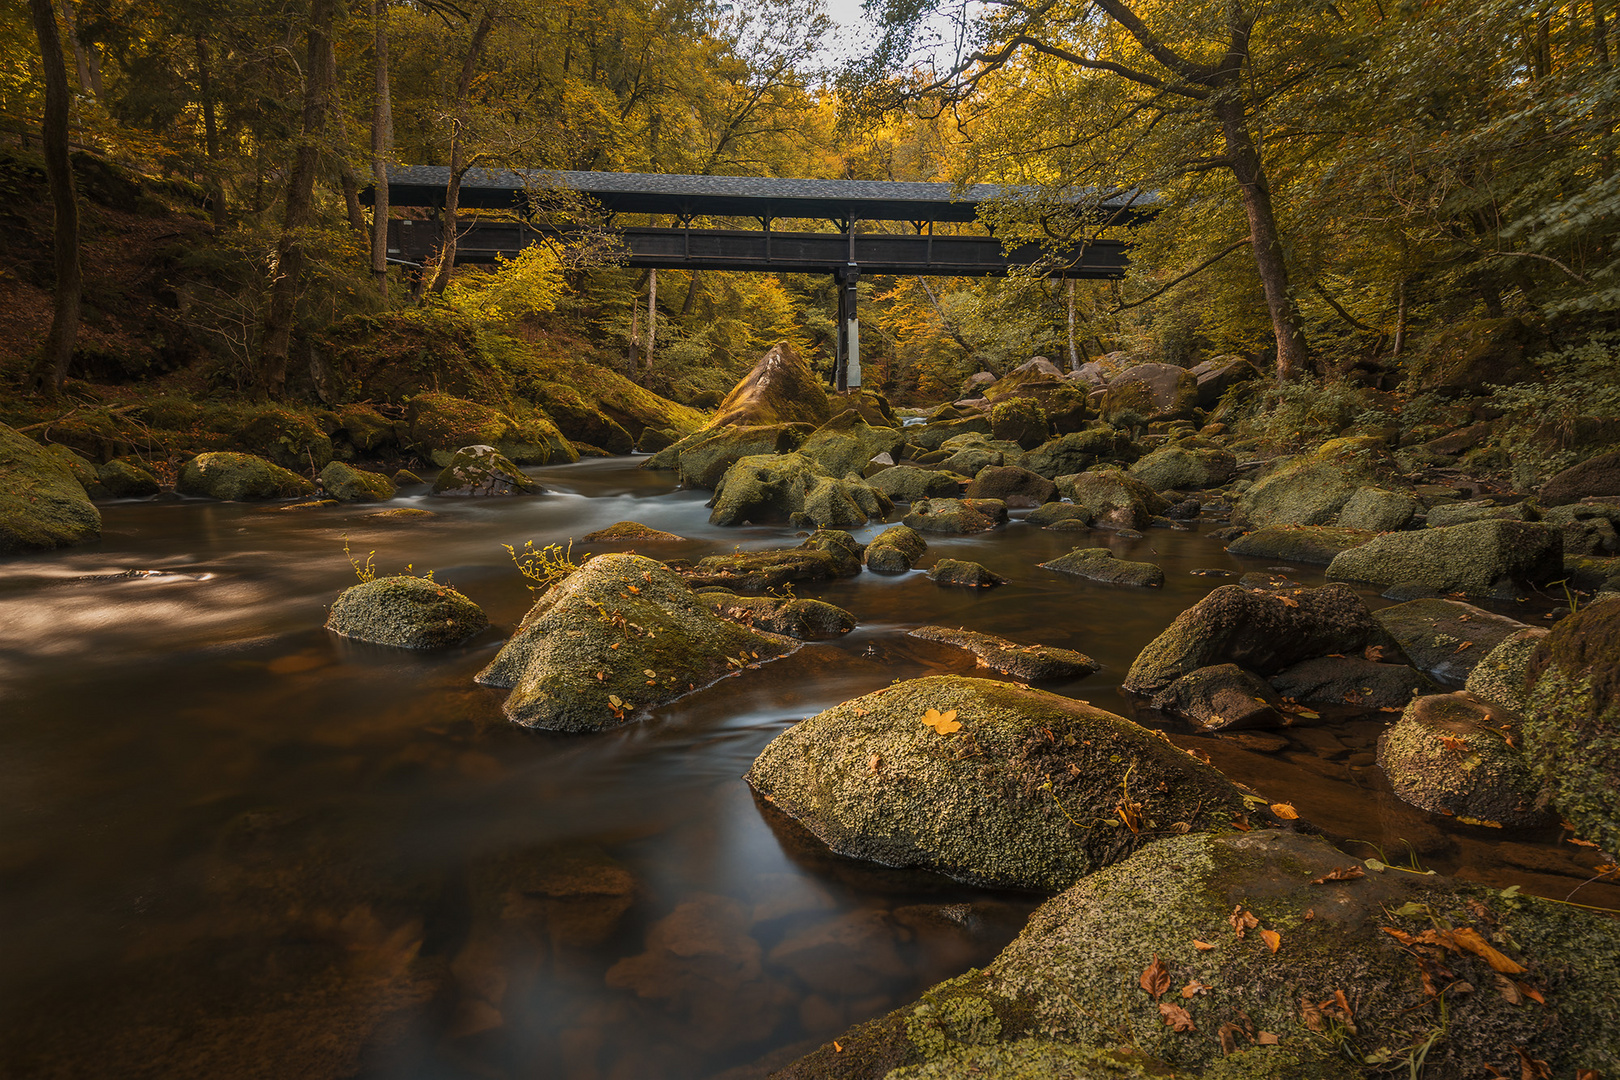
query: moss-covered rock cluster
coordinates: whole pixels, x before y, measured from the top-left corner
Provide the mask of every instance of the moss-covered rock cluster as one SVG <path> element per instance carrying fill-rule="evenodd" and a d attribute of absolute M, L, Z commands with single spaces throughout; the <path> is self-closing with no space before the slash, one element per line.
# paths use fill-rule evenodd
<path fill-rule="evenodd" d="M 70 467 L 26 436 L 0 424 L 0 556 L 72 545 L 100 537 L 101 516 Z"/>

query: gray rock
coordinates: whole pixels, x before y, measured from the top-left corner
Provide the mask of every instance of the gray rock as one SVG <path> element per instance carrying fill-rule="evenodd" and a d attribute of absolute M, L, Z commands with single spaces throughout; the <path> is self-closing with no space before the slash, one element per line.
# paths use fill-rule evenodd
<path fill-rule="evenodd" d="M 1069 553 L 1039 565 L 1043 568 L 1103 583 L 1145 587 L 1162 587 L 1166 577 L 1162 569 L 1151 563 L 1117 559 L 1111 550 L 1100 547 L 1076 548 Z"/>
<path fill-rule="evenodd" d="M 1403 709 L 1415 695 L 1433 693 L 1439 689 L 1430 679 L 1409 665 L 1382 663 L 1358 656 L 1325 656 L 1302 662 L 1271 676 L 1268 682 L 1283 696 L 1302 702 L 1346 704 L 1369 709 Z"/>
<path fill-rule="evenodd" d="M 1168 502 L 1120 468 L 1095 468 L 1083 473 L 1059 477 L 1057 483 L 1059 490 L 1076 504 L 1091 510 L 1094 515 L 1093 526 L 1138 529 L 1147 527 L 1153 517 L 1168 507 Z"/>
<path fill-rule="evenodd" d="M 1423 598 L 1381 609 L 1373 616 L 1417 668 L 1448 685 L 1461 686 L 1478 663 L 1507 638 L 1527 628 L 1524 623 L 1454 600 L 1439 598 Z"/>
<path fill-rule="evenodd" d="M 1379 737 L 1378 764 L 1383 768 L 1396 795 L 1407 803 L 1469 823 L 1522 828 L 1542 827 L 1555 821 L 1540 783 L 1532 776 L 1530 766 L 1513 742 L 1516 718 L 1463 692 L 1417 698 L 1408 705 L 1399 721 Z"/>
<path fill-rule="evenodd" d="M 1240 730 L 1285 727 L 1288 721 L 1277 709 L 1280 700 L 1275 690 L 1256 675 L 1234 664 L 1220 664 L 1197 669 L 1175 680 L 1152 697 L 1150 703 L 1153 707 L 1189 720 L 1211 730 Z"/>
<path fill-rule="evenodd" d="M 1225 549 L 1232 554 L 1281 560 L 1285 562 L 1324 565 L 1330 564 L 1339 553 L 1369 542 L 1376 535 L 1371 532 L 1334 526 L 1274 526 L 1254 530 L 1232 541 Z"/>
<path fill-rule="evenodd" d="M 1020 645 L 1007 639 L 973 631 L 936 626 L 924 626 L 911 631 L 909 636 L 953 645 L 971 652 L 978 658 L 980 665 L 1030 681 L 1077 678 L 1094 672 L 1099 666 L 1092 658 L 1076 651 L 1040 645 Z"/>
<path fill-rule="evenodd" d="M 1504 520 L 1535 521 L 1536 517 L 1531 506 L 1526 503 L 1499 505 L 1489 500 L 1478 500 L 1470 502 L 1457 502 L 1432 506 L 1427 513 L 1427 525 L 1431 528 L 1438 528 L 1484 520 Z"/>
<path fill-rule="evenodd" d="M 949 498 L 957 496 L 961 490 L 957 477 L 946 472 L 902 464 L 881 471 L 868 478 L 868 482 L 872 487 L 888 496 L 892 501 L 910 503 L 935 498 Z"/>
<path fill-rule="evenodd" d="M 1339 554 L 1328 567 L 1328 580 L 1364 582 L 1385 587 L 1403 582 L 1420 582 L 1445 593 L 1459 592 L 1472 596 L 1512 597 L 1525 588 L 1553 581 L 1562 575 L 1562 534 L 1557 528 L 1541 523 L 1499 520 L 1485 520 L 1447 527 L 1381 535 L 1370 542 Z"/>
<path fill-rule="evenodd" d="M 345 590 L 333 604 L 325 628 L 341 636 L 370 643 L 410 649 L 438 648 L 460 643 L 489 626 L 487 616 L 476 604 L 448 585 L 420 577 L 400 576 L 373 579 Z"/>
<path fill-rule="evenodd" d="M 1340 527 L 1378 532 L 1396 531 L 1407 527 L 1421 506 L 1417 500 L 1407 493 L 1372 487 L 1359 487 L 1342 508 L 1336 522 Z"/>

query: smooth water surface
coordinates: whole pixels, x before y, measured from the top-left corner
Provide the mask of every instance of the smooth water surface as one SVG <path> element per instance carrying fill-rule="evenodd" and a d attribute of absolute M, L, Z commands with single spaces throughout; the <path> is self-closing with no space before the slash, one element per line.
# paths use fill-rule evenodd
<path fill-rule="evenodd" d="M 703 499 L 622 457 L 534 471 L 550 493 L 516 500 L 396 500 L 436 512 L 435 519 L 386 521 L 375 506 L 297 510 L 195 501 L 109 503 L 100 544 L 3 563 L 0 601 L 0 1075 L 23 1077 L 689 1078 L 756 1075 L 996 954 L 1040 900 L 840 859 L 754 801 L 740 774 L 775 733 L 822 708 L 906 677 L 974 670 L 971 655 L 904 636 L 922 623 L 952 624 L 1090 653 L 1105 666 L 1089 679 L 1047 687 L 1157 726 L 1272 799 L 1285 800 L 1351 850 L 1555 897 L 1620 907 L 1620 889 L 1583 884 L 1593 860 L 1557 838 L 1456 826 L 1394 801 L 1369 755 L 1385 716 L 1347 713 L 1287 730 L 1284 747 L 1192 734 L 1121 695 L 1116 686 L 1136 652 L 1194 600 L 1230 579 L 1191 571 L 1261 569 L 1195 532 L 1152 531 L 1140 541 L 1047 532 L 1017 521 L 987 536 L 931 539 L 929 557 L 973 558 L 1011 580 L 997 590 L 943 590 L 918 572 L 797 588 L 850 609 L 861 621 L 855 633 L 722 681 L 610 733 L 570 737 L 519 730 L 500 716 L 502 693 L 471 682 L 533 599 L 502 546 L 562 542 L 626 518 L 690 539 L 637 549 L 660 559 L 798 543 L 792 529 L 711 527 Z M 352 643 L 322 630 L 327 604 L 356 579 L 343 545 L 384 573 L 430 570 L 484 607 L 495 626 L 459 649 L 419 654 Z M 1035 564 L 1071 549 L 1101 543 L 1167 570 L 1164 590 L 1114 589 L 1041 570 Z"/>

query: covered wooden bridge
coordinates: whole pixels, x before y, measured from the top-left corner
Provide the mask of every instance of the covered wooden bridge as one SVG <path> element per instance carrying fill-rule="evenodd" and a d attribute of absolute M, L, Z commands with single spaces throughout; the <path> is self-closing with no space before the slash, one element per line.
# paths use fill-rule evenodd
<path fill-rule="evenodd" d="M 974 185 L 964 189 L 945 183 L 897 182 L 533 170 L 472 170 L 463 177 L 459 209 L 503 212 L 501 217 L 459 223 L 456 263 L 488 263 L 560 233 L 556 226 L 534 224 L 536 209 L 559 191 L 581 198 L 603 215 L 619 245 L 622 263 L 633 268 L 832 274 L 839 283 L 837 382 L 840 389 L 861 385 L 856 290 L 860 274 L 991 276 L 1047 261 L 1050 253 L 1034 242 L 1007 247 L 993 236 L 935 232 L 935 225 L 976 222 L 980 205 L 1019 194 L 999 185 Z M 390 205 L 434 210 L 433 219 L 389 221 L 389 258 L 418 265 L 434 257 L 440 244 L 448 167 L 413 166 L 390 171 Z M 1065 277 L 1118 278 L 1127 266 L 1124 241 L 1092 240 L 1051 273 Z M 1093 200 L 1084 210 L 1093 228 L 1130 224 L 1151 212 L 1139 192 Z M 758 228 L 709 227 L 717 219 L 757 222 Z M 862 222 L 911 226 L 911 232 L 859 228 Z M 620 224 L 621 216 L 644 216 L 671 224 Z M 829 223 L 831 230 L 808 231 L 804 224 Z M 777 227 L 784 222 L 799 226 L 792 231 Z"/>

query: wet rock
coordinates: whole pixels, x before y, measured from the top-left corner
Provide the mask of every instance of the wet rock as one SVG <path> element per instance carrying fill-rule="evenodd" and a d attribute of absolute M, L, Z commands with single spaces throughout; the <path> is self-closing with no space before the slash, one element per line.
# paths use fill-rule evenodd
<path fill-rule="evenodd" d="M 1334 526 L 1276 526 L 1258 529 L 1232 541 L 1225 549 L 1232 554 L 1327 566 L 1341 552 L 1368 542 L 1376 536 L 1373 532 Z"/>
<path fill-rule="evenodd" d="M 0 556 L 68 546 L 100 537 L 102 517 L 71 470 L 30 438 L 0 424 Z"/>
<path fill-rule="evenodd" d="M 1129 473 L 1155 491 L 1162 492 L 1173 489 L 1202 489 L 1221 486 L 1231 480 L 1236 470 L 1236 459 L 1226 451 L 1193 449 L 1181 446 L 1170 446 L 1152 452 L 1131 465 Z"/>
<path fill-rule="evenodd" d="M 923 425 L 907 428 L 905 433 L 909 442 L 925 450 L 939 450 L 947 440 L 959 435 L 973 433 L 988 436 L 993 432 L 989 418 L 979 413 L 958 419 L 929 422 Z"/>
<path fill-rule="evenodd" d="M 371 502 L 386 501 L 394 497 L 396 488 L 393 481 L 383 474 L 355 469 L 341 462 L 334 461 L 326 466 L 320 474 L 321 486 L 328 495 L 340 502 Z"/>
<path fill-rule="evenodd" d="M 767 958 L 772 967 L 785 970 L 814 991 L 841 996 L 868 995 L 893 988 L 910 974 L 910 966 L 903 960 L 896 945 L 894 929 L 881 912 L 856 911 L 798 930 L 772 949 Z"/>
<path fill-rule="evenodd" d="M 1541 487 L 1540 500 L 1544 506 L 1554 507 L 1574 503 L 1586 498 L 1598 496 L 1620 496 L 1620 450 L 1594 457 L 1562 471 L 1551 478 Z"/>
<path fill-rule="evenodd" d="M 1370 709 L 1403 709 L 1415 695 L 1434 693 L 1438 688 L 1430 679 L 1409 665 L 1381 663 L 1357 656 L 1315 657 L 1269 677 L 1270 685 L 1284 696 L 1300 702 L 1347 704 Z"/>
<path fill-rule="evenodd" d="M 434 481 L 431 494 L 438 496 L 466 497 L 505 496 L 543 493 L 541 486 L 490 445 L 473 445 L 460 448 Z"/>
<path fill-rule="evenodd" d="M 1515 718 L 1466 692 L 1420 697 L 1408 704 L 1399 721 L 1379 737 L 1378 764 L 1384 770 L 1396 795 L 1408 803 L 1470 823 L 1522 828 L 1543 826 L 1556 820 L 1527 761 L 1514 744 Z"/>
<path fill-rule="evenodd" d="M 1562 539 L 1560 531 L 1549 525 L 1519 521 L 1487 520 L 1442 528 L 1387 534 L 1335 556 L 1326 573 L 1329 580 L 1365 582 L 1386 587 L 1401 582 L 1420 582 L 1446 593 L 1459 592 L 1472 596 L 1513 597 L 1525 588 L 1550 582 L 1562 576 Z"/>
<path fill-rule="evenodd" d="M 98 481 L 112 498 L 143 498 L 160 493 L 161 486 L 156 476 L 140 462 L 127 459 L 114 459 L 102 465 L 97 470 Z"/>
<path fill-rule="evenodd" d="M 887 496 L 856 479 L 835 480 L 803 453 L 781 455 L 760 455 L 742 458 L 728 470 L 716 488 L 709 521 L 721 525 L 779 522 L 822 528 L 848 528 L 864 524 L 871 518 L 882 518 L 893 510 Z"/>
<path fill-rule="evenodd" d="M 698 595 L 717 615 L 753 628 L 803 641 L 817 641 L 835 638 L 853 630 L 857 624 L 855 617 L 846 610 L 820 600 L 771 596 L 743 596 L 723 590 L 705 590 Z"/>
<path fill-rule="evenodd" d="M 1077 678 L 1097 670 L 1098 664 L 1087 655 L 1071 650 L 1039 645 L 1020 645 L 1007 639 L 973 631 L 937 626 L 924 626 L 910 631 L 909 636 L 953 645 L 973 653 L 978 659 L 980 665 L 1030 681 Z"/>
<path fill-rule="evenodd" d="M 976 473 L 964 492 L 964 497 L 978 499 L 999 499 L 1009 507 L 1038 507 L 1057 498 L 1057 489 L 1054 483 L 1038 474 L 1016 466 L 987 466 Z"/>
<path fill-rule="evenodd" d="M 978 588 L 987 588 L 1006 583 L 1007 579 L 990 571 L 979 563 L 965 560 L 941 559 L 927 572 L 930 579 L 940 586 Z"/>
<path fill-rule="evenodd" d="M 1520 1060 L 1545 1060 L 1553 1077 L 1620 1060 L 1620 1018 L 1608 1004 L 1620 988 L 1620 924 L 1589 912 L 1441 878 L 1389 872 L 1318 885 L 1310 882 L 1357 862 L 1318 837 L 1258 831 L 1168 838 L 1092 875 L 1039 908 L 1022 934 L 987 967 L 934 986 L 915 1003 L 853 1028 L 775 1075 L 778 1080 L 848 1076 L 850 1062 L 861 1062 L 861 1076 L 910 1080 L 969 1076 L 1122 1078 L 1175 1074 L 1217 1080 L 1342 1080 L 1361 1075 L 1314 1026 L 1371 1047 L 1428 1047 L 1423 1074 L 1436 1080 L 1467 1080 L 1486 1063 L 1503 1075 L 1518 1075 Z M 1486 959 L 1469 950 L 1477 939 L 1528 970 L 1513 977 L 1542 989 L 1545 1007 L 1497 990 L 1503 984 Z M 1451 972 L 1444 1002 L 1425 992 L 1414 946 Z M 1156 960 L 1165 970 L 1169 988 L 1159 996 L 1138 987 Z M 1174 1030 L 1162 1005 L 1183 1009 L 1193 1030 Z M 1246 912 L 1258 923 L 1237 938 L 1231 919 Z M 1276 1045 L 1256 1045 L 1262 1031 L 1276 1037 Z M 1260 932 L 1278 934 L 1275 953 Z"/>
<path fill-rule="evenodd" d="M 1421 505 L 1407 493 L 1368 486 L 1358 488 L 1342 508 L 1336 522 L 1339 527 L 1374 532 L 1385 532 L 1403 529 L 1410 523 Z"/>
<path fill-rule="evenodd" d="M 790 728 L 766 747 L 746 776 L 761 795 L 807 827 L 835 852 L 891 865 L 927 867 L 964 880 L 999 886 L 1058 888 L 1123 857 L 1155 835 L 1178 827 L 1207 828 L 1227 820 L 1242 807 L 1241 794 L 1216 772 L 1130 721 L 1066 698 L 1003 683 L 952 676 L 912 680 L 839 705 Z M 1123 800 L 1139 804 L 1139 833 L 1110 822 Z M 924 722 L 924 716 L 953 715 L 961 730 L 946 734 Z"/>
<path fill-rule="evenodd" d="M 1145 485 L 1119 468 L 1104 467 L 1073 475 L 1058 477 L 1058 489 L 1075 504 L 1093 511 L 1093 527 L 1136 529 L 1146 528 L 1153 518 L 1167 508 L 1168 503 Z"/>
<path fill-rule="evenodd" d="M 1133 411 L 1150 420 L 1190 417 L 1198 398 L 1197 377 L 1186 369 L 1163 363 L 1143 363 L 1124 369 L 1109 381 L 1108 388 L 1099 404 L 1099 412 L 1108 420 L 1125 411 Z"/>
<path fill-rule="evenodd" d="M 718 617 L 670 568 L 651 559 L 627 553 L 597 555 L 541 596 L 492 663 L 476 676 L 481 685 L 512 689 L 502 709 L 509 720 L 524 726 L 559 731 L 592 731 L 618 726 L 640 710 L 671 701 L 753 661 L 767 661 L 792 651 L 795 644 L 783 638 L 760 634 Z"/>
<path fill-rule="evenodd" d="M 950 498 L 959 494 L 961 487 L 956 477 L 945 472 L 902 464 L 881 471 L 867 479 L 871 486 L 887 495 L 894 502 L 917 502 L 935 498 Z"/>
<path fill-rule="evenodd" d="M 1123 683 L 1124 688 L 1138 694 L 1153 694 L 1185 674 L 1214 664 L 1233 663 L 1266 677 L 1304 660 L 1331 654 L 1359 654 L 1372 645 L 1387 646 L 1386 659 L 1401 660 L 1398 649 L 1355 591 L 1341 584 L 1311 589 L 1277 590 L 1230 585 L 1217 588 L 1184 613 L 1137 655 Z"/>
<path fill-rule="evenodd" d="M 1026 517 L 1026 522 L 1046 528 L 1051 528 L 1062 523 L 1068 523 L 1083 528 L 1088 528 L 1094 516 L 1094 512 L 1086 507 L 1064 502 L 1051 501 L 1043 504 Z"/>
<path fill-rule="evenodd" d="M 228 501 L 255 501 L 294 498 L 312 494 L 315 486 L 300 476 L 255 455 L 230 452 L 212 452 L 199 455 L 182 467 L 175 489 L 181 494 L 208 497 Z"/>
<path fill-rule="evenodd" d="M 709 427 L 717 429 L 728 425 L 747 426 L 789 423 L 808 423 L 819 426 L 830 418 L 832 409 L 822 381 L 788 343 L 782 342 L 772 347 L 746 376 L 730 391 L 717 408 Z"/>
<path fill-rule="evenodd" d="M 1482 656 L 1468 675 L 1464 688 L 1478 699 L 1520 715 L 1528 711 L 1530 683 L 1529 673 L 1532 656 L 1536 648 L 1550 633 L 1545 629 L 1528 626 L 1507 636 Z"/>
<path fill-rule="evenodd" d="M 464 448 L 473 445 L 488 445 L 513 463 L 534 465 L 570 463 L 579 460 L 579 453 L 546 416 L 534 411 L 507 412 L 447 394 L 426 391 L 411 398 L 401 430 L 410 449 L 444 469 Z"/>
<path fill-rule="evenodd" d="M 634 521 L 622 521 L 584 535 L 582 539 L 588 542 L 668 542 L 681 541 L 686 539 L 675 534 L 652 528 Z"/>
<path fill-rule="evenodd" d="M 404 487 L 425 486 L 427 482 L 410 470 L 401 468 L 394 474 L 392 478 L 397 487 L 404 488 Z"/>
<path fill-rule="evenodd" d="M 1443 328 L 1431 342 L 1404 361 L 1408 372 L 1404 388 L 1409 392 L 1436 391 L 1445 394 L 1473 394 L 1486 384 L 1506 385 L 1540 381 L 1541 374 L 1528 359 L 1545 349 L 1546 333 L 1514 317 L 1455 322 Z"/>
<path fill-rule="evenodd" d="M 1610 855 L 1620 854 L 1620 598 L 1598 601 L 1557 624 L 1533 655 L 1530 672 L 1534 682 L 1524 720 L 1524 746 L 1527 758 L 1551 791 L 1554 804 L 1579 835 L 1597 844 Z"/>
<path fill-rule="evenodd" d="M 434 512 L 415 508 L 397 508 L 368 513 L 363 516 L 368 520 L 384 523 L 401 522 L 420 522 L 432 520 L 440 516 Z"/>
<path fill-rule="evenodd" d="M 853 576 L 860 572 L 862 549 L 848 533 L 822 529 L 795 548 L 758 550 L 706 557 L 693 566 L 671 560 L 670 565 L 695 589 L 716 586 L 741 592 L 760 592 L 793 584 Z"/>
<path fill-rule="evenodd" d="M 1038 402 L 1029 398 L 1015 398 L 995 404 L 990 411 L 991 433 L 995 439 L 1017 442 L 1023 450 L 1031 450 L 1047 442 L 1050 426 L 1045 410 Z"/>
<path fill-rule="evenodd" d="M 1233 664 L 1220 664 L 1197 669 L 1177 679 L 1152 697 L 1151 707 L 1185 718 L 1211 730 L 1236 730 L 1278 728 L 1287 725 L 1287 719 L 1277 710 L 1280 700 L 1275 690 L 1256 675 Z"/>
<path fill-rule="evenodd" d="M 938 498 L 914 502 L 909 513 L 903 519 L 905 525 L 919 532 L 963 534 L 989 531 L 1007 520 L 1005 504 L 997 500 L 963 500 Z"/>
<path fill-rule="evenodd" d="M 927 545 L 922 536 L 908 526 L 902 524 L 890 527 L 873 539 L 865 548 L 864 561 L 869 569 L 880 572 L 895 573 L 909 571 L 927 550 Z"/>
<path fill-rule="evenodd" d="M 1455 600 L 1436 598 L 1423 598 L 1381 609 L 1374 616 L 1417 668 L 1446 684 L 1461 687 L 1477 663 L 1507 638 L 1527 628 L 1526 624 Z"/>
<path fill-rule="evenodd" d="M 1216 356 L 1189 369 L 1196 380 L 1197 392 L 1196 407 L 1212 411 L 1232 386 L 1259 378 L 1261 374 L 1256 367 L 1243 358 L 1235 356 Z"/>
<path fill-rule="evenodd" d="M 1019 462 L 1020 466 L 1050 479 L 1083 472 L 1102 460 L 1120 457 L 1130 452 L 1129 439 L 1122 433 L 1106 424 L 1059 436 L 1028 452 Z"/>
<path fill-rule="evenodd" d="M 642 467 L 650 469 L 676 469 L 682 486 L 715 489 L 729 469 L 744 457 L 793 453 L 813 429 L 803 424 L 754 425 L 704 429 L 683 439 L 650 458 Z"/>
<path fill-rule="evenodd" d="M 874 456 L 897 452 L 905 443 L 905 436 L 894 427 L 869 425 L 856 410 L 846 410 L 833 417 L 811 434 L 799 448 L 798 452 L 814 461 L 830 476 L 843 477 L 851 473 L 859 474 Z"/>
<path fill-rule="evenodd" d="M 341 636 L 370 643 L 413 649 L 435 648 L 458 644 L 490 625 L 482 609 L 450 586 L 414 576 L 380 577 L 346 589 L 333 604 L 325 628 Z"/>
<path fill-rule="evenodd" d="M 1103 583 L 1145 587 L 1162 587 L 1166 577 L 1162 569 L 1151 563 L 1117 559 L 1111 550 L 1102 547 L 1076 548 L 1068 554 L 1038 565 L 1044 568 Z"/>

